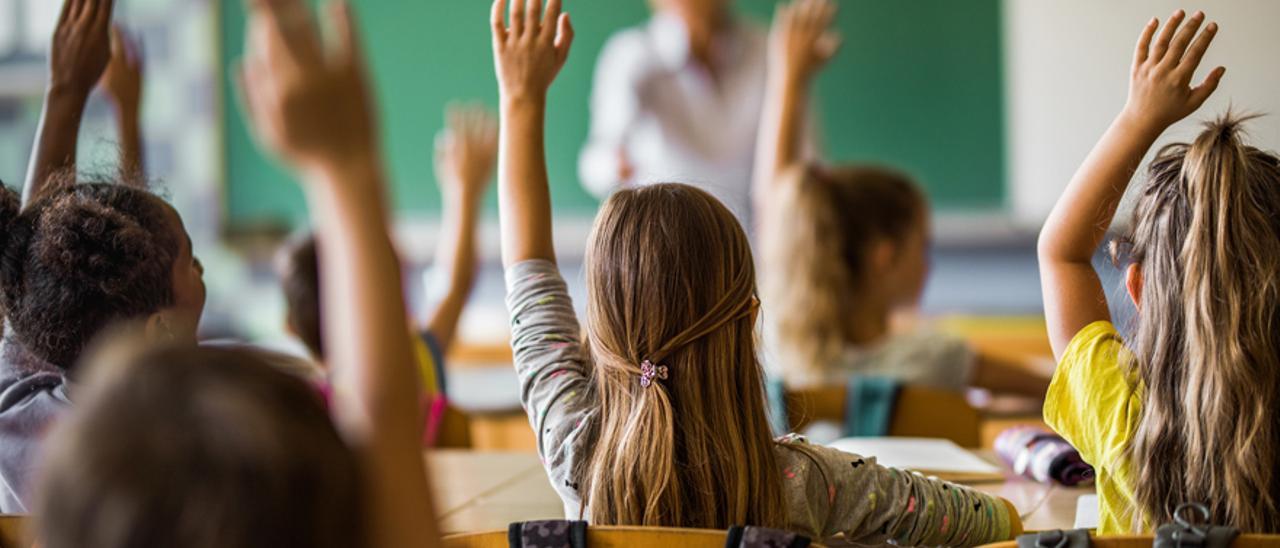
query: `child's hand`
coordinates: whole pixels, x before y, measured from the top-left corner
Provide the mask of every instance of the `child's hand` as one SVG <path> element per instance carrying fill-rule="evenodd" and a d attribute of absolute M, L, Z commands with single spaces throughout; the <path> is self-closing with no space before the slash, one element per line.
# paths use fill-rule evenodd
<path fill-rule="evenodd" d="M 248 117 L 262 143 L 303 172 L 363 169 L 372 167 L 377 161 L 376 139 L 367 94 L 363 63 L 349 6 L 342 0 L 331 2 L 328 11 L 338 35 L 337 43 L 328 48 L 323 43 L 307 4 L 301 0 L 251 0 L 251 15 L 241 82 Z"/>
<path fill-rule="evenodd" d="M 112 27 L 110 37 L 111 55 L 110 60 L 98 85 L 107 93 L 119 111 L 136 114 L 141 102 L 143 71 L 143 57 L 140 44 L 118 25 Z"/>
<path fill-rule="evenodd" d="M 446 114 L 448 126 L 436 136 L 435 163 L 437 175 L 446 198 L 453 197 L 459 198 L 470 204 L 478 202 L 483 196 L 492 178 L 497 155 L 498 125 L 496 118 L 481 105 L 456 106 L 450 105 Z"/>
<path fill-rule="evenodd" d="M 836 4 L 831 0 L 795 0 L 789 4 L 780 4 L 777 9 L 770 38 L 770 66 L 777 67 L 779 76 L 791 81 L 805 81 L 823 66 L 837 51 L 841 43 L 841 36 L 830 29 L 836 12 Z"/>
<path fill-rule="evenodd" d="M 567 59 L 574 34 L 571 22 L 567 13 L 561 13 L 561 0 L 547 0 L 545 13 L 542 13 L 542 0 L 511 0 L 509 25 L 503 23 L 503 11 L 508 0 L 494 0 L 491 17 L 495 63 L 503 102 L 528 100 L 543 101 L 548 89 Z"/>
<path fill-rule="evenodd" d="M 66 91 L 86 98 L 103 73 L 111 56 L 110 37 L 110 23 L 114 0 L 66 0 L 54 32 L 50 53 L 50 91 Z"/>
<path fill-rule="evenodd" d="M 1198 87 L 1192 88 L 1189 83 L 1218 29 L 1217 23 L 1210 22 L 1197 37 L 1196 33 L 1204 20 L 1204 13 L 1197 12 L 1182 26 L 1185 13 L 1179 9 L 1170 18 L 1153 45 L 1152 39 L 1159 25 L 1158 20 L 1153 18 L 1142 31 L 1135 54 L 1128 98 L 1124 111 L 1125 115 L 1159 131 L 1186 117 L 1199 108 L 1216 89 L 1225 71 L 1223 67 L 1215 68 Z"/>

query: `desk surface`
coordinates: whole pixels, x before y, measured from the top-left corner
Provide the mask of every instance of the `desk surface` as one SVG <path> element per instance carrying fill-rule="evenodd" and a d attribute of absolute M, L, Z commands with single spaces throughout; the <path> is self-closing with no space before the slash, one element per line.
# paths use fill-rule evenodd
<path fill-rule="evenodd" d="M 563 517 L 563 505 L 551 486 L 536 455 L 528 453 L 492 453 L 455 450 L 429 451 L 427 459 L 443 530 L 448 533 L 504 529 L 511 522 Z M 1073 526 L 1078 496 L 1095 493 L 1093 488 L 1070 488 L 1041 484 L 1009 475 L 1005 482 L 972 485 L 976 490 L 1006 498 L 1018 509 L 1028 530 L 1069 529 Z M 991 453 L 983 453 L 984 458 L 993 459 Z"/>

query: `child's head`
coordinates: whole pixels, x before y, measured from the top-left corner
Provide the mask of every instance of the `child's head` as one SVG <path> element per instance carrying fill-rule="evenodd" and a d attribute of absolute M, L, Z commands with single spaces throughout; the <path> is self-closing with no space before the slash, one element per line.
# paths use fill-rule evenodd
<path fill-rule="evenodd" d="M 773 229 L 763 235 L 766 297 L 776 326 L 779 348 L 790 368 L 813 373 L 839 357 L 849 345 L 870 342 L 855 340 L 851 322 L 873 315 L 883 322 L 894 308 L 918 303 L 928 271 L 929 212 L 926 197 L 906 175 L 878 167 L 848 167 L 832 169 L 810 167 L 789 172 L 778 196 L 771 198 Z"/>
<path fill-rule="evenodd" d="M 1136 371 L 1145 387 L 1143 414 L 1131 450 L 1136 473 L 1135 492 L 1140 507 L 1152 524 L 1168 521 L 1179 502 L 1203 502 L 1211 508 L 1213 523 L 1227 523 L 1250 532 L 1280 532 L 1280 426 L 1276 410 L 1280 402 L 1280 158 L 1241 143 L 1239 119 L 1226 118 L 1210 124 L 1192 143 L 1166 146 L 1151 164 L 1149 178 L 1137 204 L 1127 285 L 1139 311 L 1133 345 Z"/>
<path fill-rule="evenodd" d="M 8 188 L 0 192 L 0 297 L 10 326 L 22 346 L 33 355 L 61 368 L 71 368 L 87 345 L 107 326 L 118 321 L 143 321 L 155 337 L 192 342 L 205 299 L 202 268 L 192 253 L 191 244 L 179 215 L 170 205 L 147 191 L 118 184 L 88 183 L 69 185 L 20 211 L 18 196 Z"/>
<path fill-rule="evenodd" d="M 597 219 L 586 254 L 587 340 L 594 364 L 593 381 L 602 403 L 598 448 L 591 458 L 585 492 L 592 519 L 600 523 L 711 527 L 722 528 L 738 523 L 784 526 L 780 480 L 774 465 L 771 436 L 765 410 L 763 373 L 756 357 L 754 331 L 756 308 L 754 267 L 749 242 L 733 215 L 710 194 L 686 185 L 662 184 L 618 191 L 605 203 Z M 645 361 L 652 363 L 656 374 L 648 387 L 641 385 Z"/>
<path fill-rule="evenodd" d="M 342 442 L 317 394 L 308 384 L 274 368 L 248 351 L 184 346 L 153 349 L 96 363 L 77 399 L 77 408 L 51 432 L 37 492 L 38 537 L 46 548 L 97 546 L 106 548 L 179 546 L 194 547 L 257 546 L 342 547 L 362 545 L 362 483 L 357 458 Z"/>
<path fill-rule="evenodd" d="M 290 240 L 278 253 L 276 269 L 281 282 L 286 303 L 286 327 L 306 345 L 314 359 L 323 361 L 324 354 L 321 333 L 319 271 L 315 237 L 308 233 Z"/>

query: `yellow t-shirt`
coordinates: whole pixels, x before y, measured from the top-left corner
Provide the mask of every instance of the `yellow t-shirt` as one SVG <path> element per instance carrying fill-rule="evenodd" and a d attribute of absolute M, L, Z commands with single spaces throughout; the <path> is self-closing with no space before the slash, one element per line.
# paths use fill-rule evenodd
<path fill-rule="evenodd" d="M 1083 459 L 1095 467 L 1099 506 L 1099 534 L 1115 534 L 1133 532 L 1135 523 L 1134 476 L 1126 451 L 1138 425 L 1142 410 L 1141 383 L 1128 370 L 1129 352 L 1111 322 L 1101 321 L 1086 326 L 1072 339 L 1055 372 L 1044 404 L 1044 417 L 1047 424 L 1078 449 Z M 1144 524 L 1141 529 L 1150 529 Z"/>

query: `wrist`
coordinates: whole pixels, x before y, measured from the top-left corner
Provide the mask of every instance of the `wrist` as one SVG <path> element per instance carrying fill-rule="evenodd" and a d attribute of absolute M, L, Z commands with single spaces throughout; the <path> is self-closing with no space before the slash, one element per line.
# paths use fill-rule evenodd
<path fill-rule="evenodd" d="M 1153 140 L 1166 130 L 1171 124 L 1160 120 L 1126 104 L 1114 122 L 1115 126 L 1125 131 L 1132 132 L 1136 135 L 1145 136 Z"/>
<path fill-rule="evenodd" d="M 545 109 L 547 99 L 545 93 L 535 93 L 527 92 L 507 93 L 505 92 L 501 94 L 500 102 L 503 112 L 517 113 L 541 111 Z"/>
<path fill-rule="evenodd" d="M 62 107 L 82 110 L 86 104 L 89 96 L 89 91 L 80 89 L 79 87 L 68 83 L 50 83 L 46 91 L 46 100 L 48 104 L 53 107 Z"/>

